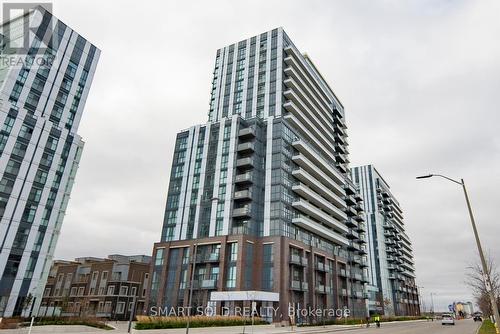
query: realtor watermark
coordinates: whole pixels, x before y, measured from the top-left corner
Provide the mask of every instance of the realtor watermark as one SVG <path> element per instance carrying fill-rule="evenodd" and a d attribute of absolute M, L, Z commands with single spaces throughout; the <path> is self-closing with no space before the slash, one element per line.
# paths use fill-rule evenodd
<path fill-rule="evenodd" d="M 49 67 L 53 64 L 56 57 L 58 46 L 62 37 L 56 32 L 55 25 L 56 20 L 51 20 L 52 7 L 52 3 L 48 2 L 3 2 L 1 7 L 2 11 L 2 24 L 0 27 L 0 68 L 11 67 Z"/>
<path fill-rule="evenodd" d="M 171 317 L 185 317 L 189 315 L 202 316 L 213 316 L 217 315 L 226 316 L 253 317 L 251 316 L 262 317 L 272 317 L 276 318 L 282 314 L 279 307 L 264 306 L 260 307 L 241 307 L 237 306 L 229 307 L 204 306 L 192 307 L 156 307 L 154 306 L 149 309 L 149 316 L 158 317 L 162 316 Z M 301 318 L 310 317 L 326 317 L 345 318 L 350 317 L 351 313 L 350 309 L 346 308 L 330 308 L 296 307 L 290 306 L 286 311 L 287 315 L 292 318 L 301 317 Z"/>

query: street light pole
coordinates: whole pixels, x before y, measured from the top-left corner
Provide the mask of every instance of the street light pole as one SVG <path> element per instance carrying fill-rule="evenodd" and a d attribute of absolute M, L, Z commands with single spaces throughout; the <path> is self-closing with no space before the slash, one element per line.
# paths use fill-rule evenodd
<path fill-rule="evenodd" d="M 491 282 L 490 273 L 487 265 L 478 233 L 470 202 L 465 184 L 463 179 L 460 180 L 460 182 L 450 178 L 443 175 L 435 174 L 428 174 L 430 175 L 420 176 L 416 178 L 418 179 L 429 178 L 433 176 L 436 176 L 444 178 L 461 186 L 463 190 L 469 214 L 476 243 L 478 250 L 480 258 L 483 271 L 483 277 L 486 289 L 488 293 L 492 309 L 493 316 L 495 321 L 495 325 L 496 333 L 500 334 L 499 327 L 500 318 L 495 294 L 493 290 Z"/>
<path fill-rule="evenodd" d="M 436 294 L 432 292 L 430 293 L 431 301 L 431 314 L 434 315 L 434 308 L 433 295 Z"/>

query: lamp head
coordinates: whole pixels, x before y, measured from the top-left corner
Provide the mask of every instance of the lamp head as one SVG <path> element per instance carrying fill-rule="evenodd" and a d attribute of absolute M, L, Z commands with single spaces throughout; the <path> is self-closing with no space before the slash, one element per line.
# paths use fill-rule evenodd
<path fill-rule="evenodd" d="M 429 178 L 433 176 L 433 174 L 427 174 L 429 175 L 417 176 L 416 179 L 422 179 Z"/>

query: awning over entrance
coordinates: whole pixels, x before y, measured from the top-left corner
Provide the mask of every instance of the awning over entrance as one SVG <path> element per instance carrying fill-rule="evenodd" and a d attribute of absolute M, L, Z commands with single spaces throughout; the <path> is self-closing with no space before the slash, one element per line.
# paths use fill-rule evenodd
<path fill-rule="evenodd" d="M 270 292 L 264 291 L 215 291 L 211 292 L 210 301 L 260 301 L 279 302 L 279 293 Z"/>

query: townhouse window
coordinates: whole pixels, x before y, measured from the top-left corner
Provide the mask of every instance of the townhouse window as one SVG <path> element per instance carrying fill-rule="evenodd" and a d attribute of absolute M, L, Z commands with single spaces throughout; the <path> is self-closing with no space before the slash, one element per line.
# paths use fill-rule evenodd
<path fill-rule="evenodd" d="M 120 295 L 126 295 L 124 296 L 128 295 L 128 288 L 127 286 L 124 286 L 120 287 Z"/>
<path fill-rule="evenodd" d="M 116 308 L 116 313 L 119 314 L 123 314 L 125 310 L 125 302 L 118 302 Z"/>
<path fill-rule="evenodd" d="M 114 293 L 115 287 L 113 286 L 109 286 L 107 291 L 107 295 L 110 296 L 114 295 Z"/>

